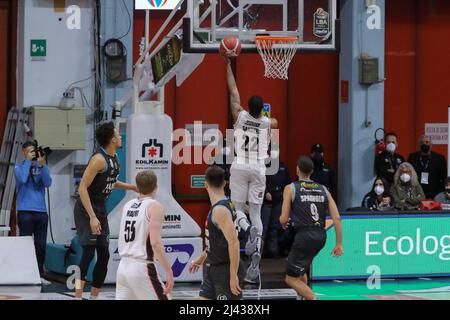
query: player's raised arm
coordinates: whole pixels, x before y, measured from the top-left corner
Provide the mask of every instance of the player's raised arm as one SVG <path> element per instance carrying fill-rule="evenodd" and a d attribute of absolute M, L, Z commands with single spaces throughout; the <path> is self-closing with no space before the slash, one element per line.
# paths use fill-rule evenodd
<path fill-rule="evenodd" d="M 227 83 L 230 95 L 230 107 L 233 118 L 233 122 L 235 123 L 238 117 L 239 113 L 243 110 L 241 106 L 240 97 L 239 91 L 238 90 L 233 72 L 231 68 L 231 60 L 228 58 L 226 58 L 227 72 Z"/>
<path fill-rule="evenodd" d="M 271 129 L 278 129 L 278 122 L 276 118 L 270 118 L 271 124 Z"/>

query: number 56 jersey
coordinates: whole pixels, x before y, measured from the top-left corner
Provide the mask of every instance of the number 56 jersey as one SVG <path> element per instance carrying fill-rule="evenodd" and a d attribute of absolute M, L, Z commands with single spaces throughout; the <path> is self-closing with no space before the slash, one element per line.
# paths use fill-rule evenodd
<path fill-rule="evenodd" d="M 141 199 L 135 199 L 128 202 L 123 209 L 119 234 L 118 248 L 120 256 L 153 262 L 154 260 L 154 255 L 150 240 L 150 233 L 149 229 L 150 221 L 147 215 L 147 208 L 156 200 L 149 198 L 145 198 Z"/>

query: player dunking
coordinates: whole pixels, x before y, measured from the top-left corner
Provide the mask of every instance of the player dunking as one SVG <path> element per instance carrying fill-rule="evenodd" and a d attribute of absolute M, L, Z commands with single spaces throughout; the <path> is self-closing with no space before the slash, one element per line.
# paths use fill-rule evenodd
<path fill-rule="evenodd" d="M 327 236 L 325 228 L 325 220 L 328 213 L 329 213 L 333 221 L 336 234 L 336 245 L 332 252 L 335 257 L 340 257 L 343 253 L 342 240 L 342 226 L 341 221 L 337 207 L 332 197 L 325 187 L 311 180 L 310 177 L 313 171 L 314 165 L 312 161 L 309 157 L 300 157 L 297 164 L 297 174 L 300 180 L 287 186 L 284 191 L 282 213 L 280 217 L 280 224 L 286 229 L 289 223 L 289 214 L 293 212 L 292 226 L 296 231 L 296 235 L 287 260 L 287 267 L 285 280 L 288 285 L 296 290 L 297 294 L 307 300 L 315 300 L 316 296 L 308 286 L 308 281 L 306 273 L 312 262 L 314 257 L 321 251 L 325 244 Z"/>
<path fill-rule="evenodd" d="M 153 171 L 145 171 L 137 173 L 136 184 L 140 194 L 138 198 L 130 201 L 124 206 L 121 221 L 119 237 L 119 252 L 121 259 L 117 272 L 116 291 L 116 300 L 169 300 L 168 296 L 173 286 L 173 273 L 165 253 L 161 236 L 164 219 L 164 207 L 154 199 L 157 189 L 157 178 Z M 155 257 L 160 263 L 167 275 L 167 283 L 165 287 L 159 278 L 155 265 Z"/>
<path fill-rule="evenodd" d="M 249 214 L 252 225 L 256 227 L 257 231 L 256 237 L 250 236 L 246 246 L 246 254 L 251 256 L 251 262 L 245 277 L 246 282 L 257 283 L 259 278 L 259 262 L 261 258 L 261 240 L 263 229 L 261 217 L 261 210 L 264 197 L 266 178 L 265 174 L 266 170 L 265 161 L 268 157 L 268 149 L 270 141 L 270 129 L 277 128 L 277 123 L 276 119 L 266 117 L 262 115 L 263 106 L 263 101 L 261 97 L 257 96 L 253 96 L 249 99 L 248 104 L 249 112 L 245 111 L 241 105 L 240 96 L 233 73 L 230 59 L 226 57 L 227 69 L 227 82 L 230 95 L 230 107 L 234 122 L 235 138 L 235 148 L 236 156 L 232 164 L 230 171 L 230 179 L 231 199 L 238 210 L 244 212 L 247 201 L 249 205 Z"/>
<path fill-rule="evenodd" d="M 224 188 L 225 184 L 225 173 L 223 169 L 217 166 L 212 166 L 207 169 L 205 177 L 205 184 L 212 206 L 208 214 L 205 228 L 206 248 L 202 255 L 190 263 L 189 269 L 190 273 L 197 272 L 200 267 L 204 264 L 204 275 L 200 290 L 200 297 L 203 299 L 214 300 L 238 300 L 242 298 L 242 292 L 243 268 L 240 262 L 240 252 L 239 241 L 236 228 L 236 224 L 238 219 L 235 211 L 230 199 L 225 196 Z"/>
<path fill-rule="evenodd" d="M 79 235 L 83 253 L 79 267 L 80 267 L 81 278 L 79 283 L 77 283 L 75 297 L 81 300 L 85 282 L 85 278 L 90 264 L 96 250 L 97 254 L 97 260 L 93 272 L 93 278 L 90 299 L 96 299 L 104 282 L 107 272 L 107 268 L 109 257 L 109 228 L 106 207 L 106 201 L 114 188 L 137 191 L 136 186 L 118 181 L 120 170 L 119 162 L 116 152 L 122 145 L 121 137 L 118 131 L 112 122 L 101 125 L 96 131 L 96 139 L 100 147 L 92 156 L 84 173 L 79 188 L 80 198 L 77 199 L 74 209 L 74 217 L 78 236 Z"/>

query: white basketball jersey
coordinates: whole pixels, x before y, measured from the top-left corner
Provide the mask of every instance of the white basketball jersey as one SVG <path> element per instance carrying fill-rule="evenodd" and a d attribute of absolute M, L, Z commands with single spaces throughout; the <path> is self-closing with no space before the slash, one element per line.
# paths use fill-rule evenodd
<path fill-rule="evenodd" d="M 264 164 L 264 160 L 268 158 L 268 147 L 270 143 L 270 135 L 271 121 L 268 117 L 262 116 L 259 118 L 255 118 L 246 111 L 241 111 L 234 126 L 235 148 L 236 156 L 234 162 L 240 164 Z"/>
<path fill-rule="evenodd" d="M 150 261 L 154 261 L 154 256 L 152 247 L 150 242 L 149 219 L 147 215 L 147 207 L 156 201 L 150 198 L 144 198 L 140 200 L 135 199 L 128 202 L 123 209 L 119 234 L 119 239 L 118 243 L 119 253 L 121 257 L 126 257 Z"/>

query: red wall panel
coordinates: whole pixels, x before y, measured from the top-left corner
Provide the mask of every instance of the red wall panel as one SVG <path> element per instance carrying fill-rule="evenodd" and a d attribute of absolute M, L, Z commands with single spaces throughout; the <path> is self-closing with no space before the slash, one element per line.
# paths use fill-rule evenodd
<path fill-rule="evenodd" d="M 385 66 L 386 70 L 385 95 L 385 127 L 386 131 L 394 131 L 398 133 L 399 137 L 399 153 L 406 157 L 414 149 L 416 144 L 414 139 L 416 128 L 415 120 L 416 116 L 415 112 L 416 104 L 415 98 L 416 86 L 416 30 L 415 26 L 416 10 L 414 3 L 411 5 L 411 0 L 386 1 L 386 55 Z"/>
<path fill-rule="evenodd" d="M 448 115 L 448 107 L 450 104 L 450 80 L 449 76 L 450 66 L 450 44 L 448 40 L 450 36 L 450 1 L 442 0 L 435 0 L 433 1 L 417 1 L 417 56 L 416 89 L 416 101 L 417 105 L 416 112 L 416 126 L 415 141 L 424 132 L 424 123 L 447 123 Z M 434 146 L 434 150 L 442 153 L 447 154 L 447 150 L 446 146 Z"/>
<path fill-rule="evenodd" d="M 7 113 L 8 79 L 9 79 L 8 72 L 8 31 L 8 3 L 0 1 L 0 143 L 3 138 L 4 127 Z"/>
<path fill-rule="evenodd" d="M 290 67 L 290 74 L 288 96 L 289 109 L 287 113 L 288 118 L 287 131 L 287 146 L 289 170 L 295 175 L 296 162 L 299 155 L 309 155 L 311 146 L 316 143 L 322 143 L 324 147 L 325 159 L 337 172 L 338 134 L 338 97 L 339 63 L 338 54 L 309 54 L 307 55 L 296 55 Z"/>
<path fill-rule="evenodd" d="M 176 96 L 174 126 L 176 128 L 185 128 L 186 124 L 192 124 L 196 121 L 200 121 L 206 124 L 218 124 L 220 131 L 224 133 L 227 128 L 228 120 L 228 97 L 225 74 L 225 65 L 222 59 L 217 55 L 206 55 L 204 61 L 190 77 L 184 82 L 182 86 L 176 88 Z M 190 189 L 190 175 L 203 175 L 206 169 L 206 164 L 182 164 L 174 167 L 174 173 L 177 193 L 188 194 L 194 194 L 205 193 L 205 189 Z M 202 148 L 198 147 L 195 151 L 202 152 Z M 193 151 L 192 149 L 192 160 L 194 161 Z"/>
<path fill-rule="evenodd" d="M 385 117 L 386 129 L 397 131 L 400 136 L 400 153 L 406 157 L 412 152 L 418 150 L 418 137 L 424 133 L 425 123 L 447 123 L 447 109 L 450 104 L 450 79 L 448 73 L 450 69 L 450 44 L 447 40 L 450 34 L 450 2 L 445 0 L 429 0 L 425 1 L 397 0 L 386 2 L 386 72 Z M 446 155 L 448 150 L 446 145 L 435 145 L 434 150 Z"/>

